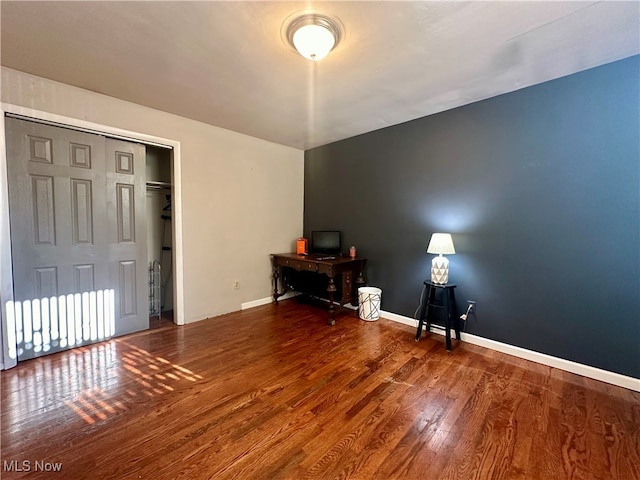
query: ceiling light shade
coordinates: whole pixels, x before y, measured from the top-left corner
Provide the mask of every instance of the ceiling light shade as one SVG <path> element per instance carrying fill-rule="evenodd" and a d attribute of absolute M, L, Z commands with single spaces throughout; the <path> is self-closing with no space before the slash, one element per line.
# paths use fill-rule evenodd
<path fill-rule="evenodd" d="M 336 46 L 340 39 L 341 31 L 337 23 L 333 20 L 327 17 L 316 14 L 305 14 L 293 20 L 287 29 L 287 37 L 290 44 L 304 57 L 311 60 L 317 61 L 323 58 Z"/>
<path fill-rule="evenodd" d="M 313 60 L 319 60 L 325 57 L 333 47 L 335 43 L 335 39 L 329 30 L 319 25 L 305 25 L 296 31 L 293 35 L 293 42 L 295 47 L 303 57 Z"/>

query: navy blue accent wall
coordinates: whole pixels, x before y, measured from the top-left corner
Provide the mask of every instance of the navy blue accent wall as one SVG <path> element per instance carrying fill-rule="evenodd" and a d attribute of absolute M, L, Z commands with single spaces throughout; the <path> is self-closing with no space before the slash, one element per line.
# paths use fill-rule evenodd
<path fill-rule="evenodd" d="M 382 310 L 413 317 L 419 301 L 423 280 L 429 277 L 431 257 L 425 251 L 432 232 L 451 232 L 457 253 L 450 257 L 450 282 L 456 283 L 458 310 L 464 309 L 467 299 L 477 301 L 477 313 L 465 325 L 469 333 L 640 379 L 640 56 L 634 57 L 455 109 L 306 151 L 304 231 L 307 238 L 312 230 L 337 229 L 343 231 L 343 246 L 356 245 L 359 254 L 368 258 L 367 283 L 382 288 Z"/>

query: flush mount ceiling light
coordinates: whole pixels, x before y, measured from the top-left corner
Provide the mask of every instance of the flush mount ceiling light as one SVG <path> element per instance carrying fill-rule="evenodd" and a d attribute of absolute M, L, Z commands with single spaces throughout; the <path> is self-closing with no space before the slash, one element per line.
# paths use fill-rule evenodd
<path fill-rule="evenodd" d="M 302 15 L 294 19 L 287 28 L 287 41 L 304 57 L 311 60 L 317 61 L 325 57 L 339 42 L 341 35 L 341 30 L 337 21 L 323 15 L 311 13 Z"/>

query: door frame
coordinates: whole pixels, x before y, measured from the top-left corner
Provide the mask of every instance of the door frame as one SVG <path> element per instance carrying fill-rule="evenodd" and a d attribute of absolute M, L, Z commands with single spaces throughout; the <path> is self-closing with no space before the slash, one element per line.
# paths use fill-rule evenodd
<path fill-rule="evenodd" d="M 95 123 L 7 103 L 0 103 L 0 195 L 0 341 L 2 348 L 0 355 L 0 370 L 13 367 L 17 364 L 16 335 L 15 329 L 7 328 L 6 302 L 13 301 L 13 280 L 9 210 L 5 125 L 5 114 L 12 114 L 61 125 L 110 137 L 169 148 L 173 150 L 172 175 L 172 216 L 173 256 L 172 267 L 173 271 L 174 321 L 177 325 L 184 325 L 183 249 L 182 223 L 181 168 L 181 150 L 179 141 Z"/>

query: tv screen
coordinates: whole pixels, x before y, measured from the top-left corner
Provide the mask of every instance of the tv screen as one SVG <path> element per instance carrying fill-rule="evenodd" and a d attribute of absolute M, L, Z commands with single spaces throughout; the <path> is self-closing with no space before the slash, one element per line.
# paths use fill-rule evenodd
<path fill-rule="evenodd" d="M 341 254 L 341 235 L 340 231 L 312 231 L 311 248 L 312 253 Z"/>

